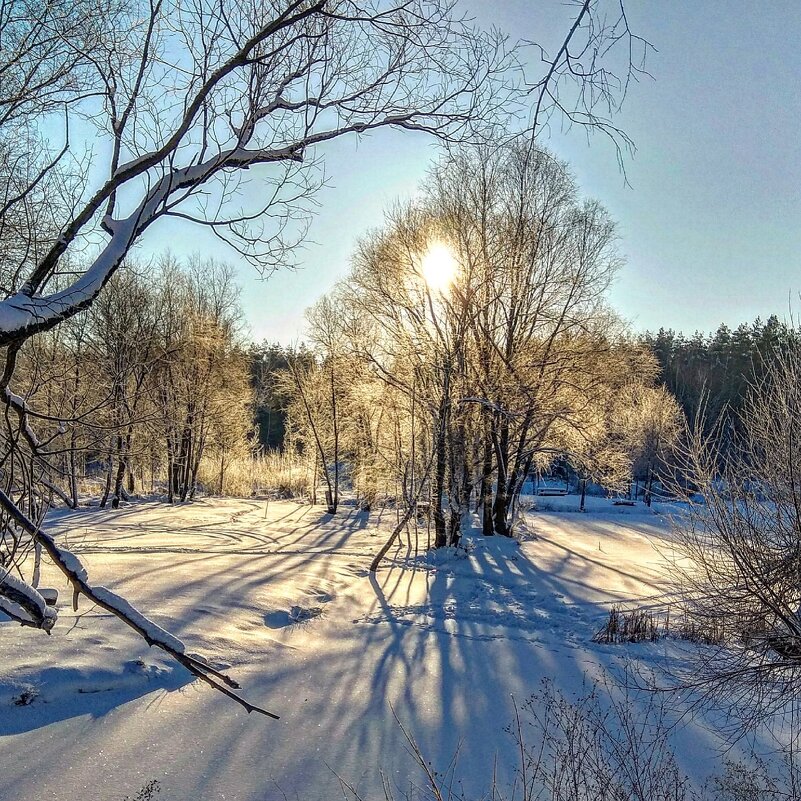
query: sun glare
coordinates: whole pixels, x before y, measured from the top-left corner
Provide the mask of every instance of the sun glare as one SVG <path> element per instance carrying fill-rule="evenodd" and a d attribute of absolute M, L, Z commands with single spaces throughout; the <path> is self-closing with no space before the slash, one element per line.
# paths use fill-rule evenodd
<path fill-rule="evenodd" d="M 457 268 L 457 261 L 450 247 L 443 242 L 433 242 L 422 259 L 421 268 L 423 278 L 430 289 L 437 292 L 445 292 L 451 285 L 455 279 Z"/>

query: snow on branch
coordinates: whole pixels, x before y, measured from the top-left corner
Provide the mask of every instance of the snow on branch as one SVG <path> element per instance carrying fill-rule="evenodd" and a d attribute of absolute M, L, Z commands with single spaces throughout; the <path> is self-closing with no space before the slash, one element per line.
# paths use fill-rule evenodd
<path fill-rule="evenodd" d="M 57 613 L 55 609 L 47 606 L 45 599 L 34 587 L 7 572 L 0 572 L 0 610 L 24 626 L 39 628 L 49 633 L 57 619 Z"/>
<path fill-rule="evenodd" d="M 135 80 L 123 99 L 109 89 L 117 84 L 115 66 L 91 64 L 101 72 L 100 95 L 107 94 L 112 156 L 106 180 L 62 225 L 58 235 L 17 292 L 0 302 L 0 347 L 50 329 L 89 306 L 137 240 L 156 218 L 172 213 L 214 178 L 220 206 L 205 219 L 206 211 L 181 215 L 218 228 L 228 227 L 245 250 L 264 233 L 256 220 L 266 220 L 268 206 L 282 207 L 279 217 L 302 220 L 316 183 L 308 178 L 316 163 L 315 148 L 331 140 L 387 127 L 422 131 L 451 141 L 470 136 L 517 95 L 504 76 L 515 63 L 501 36 L 482 34 L 451 14 L 451 4 L 442 0 L 403 0 L 385 5 L 294 0 L 272 6 L 273 17 L 261 15 L 235 33 L 227 26 L 228 2 L 203 8 L 181 34 L 190 45 L 184 58 L 153 49 L 159 34 L 173 25 L 161 3 L 153 3 L 143 26 Z M 223 212 L 224 203 L 236 194 L 225 187 L 232 173 L 268 163 L 305 164 L 300 187 L 294 174 L 271 178 L 286 194 L 277 193 L 257 215 Z M 99 255 L 66 286 L 55 292 L 46 290 L 69 248 L 97 227 L 109 238 Z M 168 91 L 183 99 L 180 113 L 150 100 Z M 148 147 L 143 149 L 133 121 L 153 135 Z M 283 265 L 281 246 L 269 261 Z M 177 57 L 182 69 L 168 69 L 172 57 Z M 120 214 L 119 200 L 124 194 L 126 211 Z M 247 234 L 243 219 L 257 228 Z M 303 157 L 311 148 L 313 157 L 306 163 Z"/>
<path fill-rule="evenodd" d="M 134 211 L 127 218 L 120 220 L 105 219 L 105 225 L 112 238 L 86 271 L 67 288 L 47 296 L 34 296 L 27 294 L 26 288 L 0 302 L 0 345 L 6 345 L 22 337 L 47 330 L 89 306 L 119 266 L 140 234 L 160 216 L 171 196 L 184 189 L 200 185 L 220 171 L 245 167 L 252 164 L 301 159 L 303 154 L 297 147 L 254 149 L 236 147 L 212 157 L 204 162 L 170 172 L 158 181 Z M 6 393 L 6 400 L 17 409 L 24 409 L 24 402 Z"/>
<path fill-rule="evenodd" d="M 136 631 L 150 645 L 162 649 L 196 676 L 244 707 L 248 713 L 255 711 L 275 719 L 279 716 L 249 702 L 233 690 L 239 689 L 239 684 L 198 656 L 186 654 L 184 643 L 149 619 L 118 594 L 105 587 L 91 585 L 86 569 L 76 556 L 56 543 L 55 539 L 33 523 L 17 506 L 4 491 L 0 489 L 0 506 L 11 518 L 43 547 L 51 559 L 73 585 L 76 604 L 78 595 L 83 595 L 121 620 Z M 0 606 L 15 619 L 26 624 L 49 630 L 55 622 L 55 611 L 49 609 L 40 594 L 27 585 L 6 575 L 2 582 L 12 579 L 16 584 L 0 583 Z M 41 619 L 37 618 L 35 609 L 40 600 Z"/>

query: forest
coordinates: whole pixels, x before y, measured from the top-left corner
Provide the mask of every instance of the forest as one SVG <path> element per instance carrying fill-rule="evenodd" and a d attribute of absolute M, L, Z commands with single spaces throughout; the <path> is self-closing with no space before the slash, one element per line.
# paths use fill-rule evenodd
<path fill-rule="evenodd" d="M 634 325 L 615 305 L 613 291 L 626 264 L 624 225 L 588 191 L 558 147 L 557 128 L 610 144 L 623 175 L 635 144 L 617 120 L 629 88 L 645 77 L 654 46 L 637 32 L 621 0 L 577 0 L 548 15 L 558 35 L 542 45 L 479 24 L 451 0 L 73 0 L 0 2 L 0 799 L 313 799 L 474 801 L 783 801 L 801 798 L 798 715 L 801 701 L 801 348 L 798 325 L 775 315 L 706 333 Z M 435 144 L 421 183 L 383 206 L 377 227 L 352 220 L 352 248 L 332 284 L 285 304 L 306 309 L 303 335 L 293 341 L 255 342 L 242 303 L 242 269 L 257 270 L 266 280 L 301 263 L 314 216 L 325 215 L 326 161 L 344 142 L 373 136 L 416 137 Z M 204 232 L 196 248 L 177 238 L 186 224 Z"/>

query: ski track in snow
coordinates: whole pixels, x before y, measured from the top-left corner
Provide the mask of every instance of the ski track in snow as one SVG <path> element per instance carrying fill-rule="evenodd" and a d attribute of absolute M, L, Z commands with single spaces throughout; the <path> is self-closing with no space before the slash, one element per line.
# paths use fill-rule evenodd
<path fill-rule="evenodd" d="M 672 645 L 604 646 L 590 642 L 614 602 L 660 604 L 669 592 L 670 533 L 667 519 L 641 510 L 621 512 L 595 501 L 587 515 L 575 515 L 567 505 L 527 516 L 534 537 L 523 542 L 472 536 L 466 549 L 415 554 L 410 542 L 397 547 L 374 577 L 366 569 L 396 521 L 392 509 L 373 517 L 345 506 L 334 516 L 291 502 L 205 499 L 174 507 L 148 501 L 116 511 L 62 511 L 52 516 L 52 530 L 85 561 L 91 580 L 126 596 L 135 606 L 240 682 L 245 696 L 283 716 L 279 723 L 248 714 L 140 640 L 110 614 L 85 604 L 74 614 L 61 577 L 46 569 L 43 584 L 61 588 L 60 619 L 51 637 L 0 621 L 0 801 L 66 801 L 90 797 L 95 801 L 123 801 L 152 779 L 160 781 L 163 801 L 298 799 L 326 801 L 342 795 L 334 770 L 369 798 L 383 798 L 379 768 L 403 791 L 414 772 L 394 715 L 412 732 L 433 764 L 445 768 L 458 748 L 465 789 L 478 795 L 489 783 L 496 753 L 500 765 L 514 767 L 515 747 L 505 728 L 512 719 L 515 699 L 523 700 L 549 676 L 565 691 L 580 692 L 587 679 L 612 673 L 630 657 L 646 665 L 671 657 Z M 700 774 L 717 740 L 696 726 L 679 755 Z"/>

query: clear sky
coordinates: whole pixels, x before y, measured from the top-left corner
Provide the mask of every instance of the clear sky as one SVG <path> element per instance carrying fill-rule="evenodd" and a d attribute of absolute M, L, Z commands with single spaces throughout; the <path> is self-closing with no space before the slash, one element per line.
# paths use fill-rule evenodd
<path fill-rule="evenodd" d="M 600 137 L 588 141 L 580 132 L 554 135 L 545 143 L 571 165 L 583 192 L 600 200 L 619 223 L 620 247 L 627 261 L 612 292 L 612 304 L 638 329 L 670 327 L 688 332 L 715 329 L 722 321 L 731 326 L 775 313 L 781 316 L 801 312 L 801 50 L 798 46 L 801 3 L 776 0 L 630 0 L 625 4 L 633 28 L 656 46 L 646 65 L 653 76 L 632 87 L 617 122 L 636 142 L 637 154 L 625 164 L 630 186 L 626 186 L 612 150 Z M 245 310 L 253 338 L 290 343 L 302 337 L 303 310 L 346 273 L 356 239 L 381 223 L 384 209 L 395 199 L 413 195 L 436 151 L 422 135 L 385 131 L 367 138 L 334 141 L 324 152 L 329 181 L 296 271 L 281 271 L 262 282 L 246 264 L 239 270 Z M 464 9 L 481 21 L 552 48 L 563 29 L 557 17 L 562 4 L 532 0 L 462 0 Z M 156 229 L 148 238 L 146 251 L 169 247 L 178 255 L 199 251 L 237 264 L 239 259 L 204 230 L 170 222 L 171 229 Z"/>

